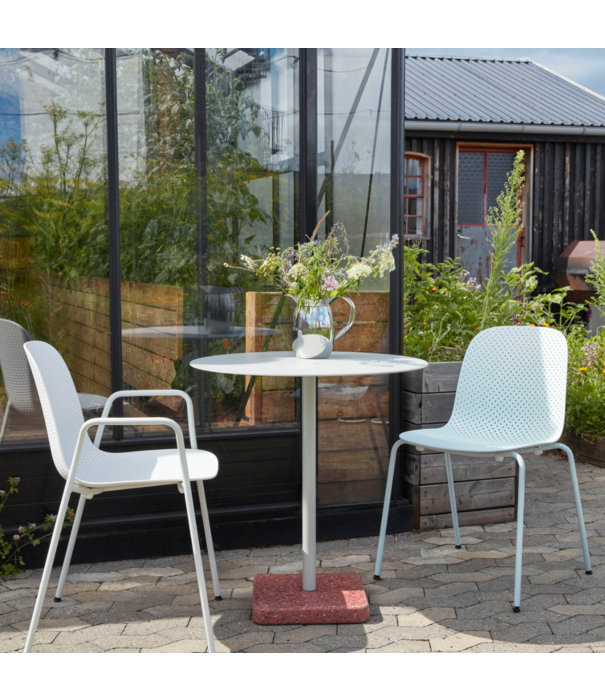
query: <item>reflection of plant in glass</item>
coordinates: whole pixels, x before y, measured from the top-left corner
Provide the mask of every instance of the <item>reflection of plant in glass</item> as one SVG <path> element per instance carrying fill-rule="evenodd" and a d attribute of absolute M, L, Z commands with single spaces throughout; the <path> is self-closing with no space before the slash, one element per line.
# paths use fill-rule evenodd
<path fill-rule="evenodd" d="M 29 523 L 19 528 L 17 533 L 7 540 L 0 524 L 0 579 L 20 574 L 22 570 L 18 567 L 25 565 L 20 551 L 27 545 L 38 546 L 42 540 L 50 536 L 56 520 L 56 515 L 45 515 L 44 524 Z M 0 489 L 0 512 L 2 511 L 9 497 L 13 494 L 18 492 L 19 477 L 8 477 L 9 490 Z M 63 524 L 62 529 L 73 523 L 74 517 L 74 511 L 69 509 Z M 48 533 L 41 536 L 41 532 Z"/>

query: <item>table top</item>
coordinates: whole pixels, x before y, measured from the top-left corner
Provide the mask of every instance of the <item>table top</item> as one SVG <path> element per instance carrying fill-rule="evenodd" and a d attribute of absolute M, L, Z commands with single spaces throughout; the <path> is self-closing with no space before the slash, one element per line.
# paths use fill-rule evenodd
<path fill-rule="evenodd" d="M 239 338 L 244 337 L 246 333 L 257 335 L 275 335 L 282 332 L 274 329 L 256 328 L 248 328 L 235 326 L 228 330 L 212 333 L 204 325 L 190 325 L 184 326 L 144 327 L 125 329 L 121 332 L 123 337 L 160 338 L 210 339 Z"/>
<path fill-rule="evenodd" d="M 401 373 L 423 369 L 428 366 L 427 362 L 416 358 L 384 354 L 345 352 L 333 352 L 327 359 L 297 359 L 292 351 L 275 352 L 239 353 L 219 355 L 192 360 L 190 364 L 195 369 L 221 373 L 259 376 L 294 377 L 347 376 Z"/>

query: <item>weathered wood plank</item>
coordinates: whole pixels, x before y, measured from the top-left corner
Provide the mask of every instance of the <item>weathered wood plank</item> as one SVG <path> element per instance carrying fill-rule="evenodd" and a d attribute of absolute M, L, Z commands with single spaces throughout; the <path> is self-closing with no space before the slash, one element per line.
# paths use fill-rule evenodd
<path fill-rule="evenodd" d="M 462 362 L 431 362 L 426 369 L 402 374 L 402 388 L 408 392 L 424 393 L 455 392 L 457 387 L 462 364 Z"/>
<path fill-rule="evenodd" d="M 458 514 L 459 526 L 468 526 L 480 524 L 501 523 L 513 522 L 515 519 L 515 509 L 511 507 L 507 508 L 501 508 L 471 511 L 462 512 Z M 425 530 L 439 528 L 449 528 L 453 527 L 451 514 L 432 514 L 419 517 L 419 530 Z"/>
<path fill-rule="evenodd" d="M 448 421 L 452 413 L 455 399 L 455 393 L 449 392 L 447 393 L 421 394 L 406 391 L 402 392 L 402 403 L 403 401 L 402 415 L 404 420 L 414 424 L 435 423 L 444 423 Z"/>
<path fill-rule="evenodd" d="M 476 481 L 460 482 L 455 484 L 456 500 L 458 511 L 478 510 L 508 506 L 514 506 L 515 495 L 514 490 L 515 482 L 514 478 L 503 478 L 501 479 L 488 479 Z M 420 515 L 449 512 L 450 508 L 448 489 L 447 484 L 436 484 L 420 486 Z"/>

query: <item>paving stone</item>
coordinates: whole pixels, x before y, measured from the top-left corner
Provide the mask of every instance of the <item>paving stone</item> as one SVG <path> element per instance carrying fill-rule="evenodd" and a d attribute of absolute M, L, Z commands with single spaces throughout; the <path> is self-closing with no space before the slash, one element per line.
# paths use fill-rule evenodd
<path fill-rule="evenodd" d="M 445 573 L 434 574 L 431 578 L 442 583 L 467 582 L 481 582 L 490 581 L 495 577 L 489 574 L 476 571 L 476 572 Z"/>
<path fill-rule="evenodd" d="M 397 615 L 398 626 L 409 627 L 424 627 L 443 620 L 456 617 L 456 611 L 452 608 L 429 608 L 422 611 L 406 615 Z"/>
<path fill-rule="evenodd" d="M 310 643 L 304 644 L 260 644 L 243 650 L 247 653 L 320 653 L 324 651 L 322 648 Z"/>
<path fill-rule="evenodd" d="M 382 593 L 370 595 L 370 601 L 372 604 L 387 605 L 401 602 L 413 597 L 420 597 L 424 595 L 424 589 L 417 587 L 401 587 Z"/>
<path fill-rule="evenodd" d="M 122 636 L 130 636 L 132 635 L 141 636 L 149 634 L 162 634 L 173 627 L 184 628 L 188 626 L 189 618 L 174 618 L 170 619 L 160 619 L 145 621 L 136 621 L 130 622 L 123 626 Z"/>
<path fill-rule="evenodd" d="M 351 566 L 357 563 L 370 562 L 370 556 L 366 554 L 351 554 L 343 557 L 331 558 L 321 558 L 322 567 L 338 568 Z"/>
<path fill-rule="evenodd" d="M 139 636 L 133 635 L 129 636 L 119 635 L 114 635 L 95 638 L 94 644 L 105 651 L 117 648 L 151 649 L 166 645 L 166 639 L 158 634 L 148 634 L 150 635 Z"/>
<path fill-rule="evenodd" d="M 72 582 L 94 582 L 99 583 L 122 580 L 124 576 L 116 571 L 110 572 L 88 573 L 70 573 L 67 577 L 67 581 Z M 141 574 L 139 570 L 137 574 Z"/>
<path fill-rule="evenodd" d="M 140 575 L 152 577 L 170 577 L 184 574 L 183 570 L 173 567 L 145 567 L 141 568 L 130 568 L 119 570 L 119 574 L 126 577 L 142 577 Z"/>
<path fill-rule="evenodd" d="M 277 644 L 297 644 L 307 642 L 328 635 L 336 635 L 336 625 L 308 625 L 289 631 L 281 633 L 276 633 L 274 643 Z"/>
<path fill-rule="evenodd" d="M 272 645 L 274 632 L 264 631 L 260 625 L 260 631 L 255 631 L 233 636 L 223 640 L 215 640 L 216 652 L 233 652 L 242 651 L 260 645 Z"/>
<path fill-rule="evenodd" d="M 598 627 L 602 627 L 605 623 L 605 618 L 601 615 L 578 615 L 561 622 L 549 623 L 552 633 L 556 636 L 560 636 L 582 634 Z"/>
<path fill-rule="evenodd" d="M 593 603 L 595 604 L 579 605 L 556 605 L 549 609 L 555 612 L 568 616 L 583 615 L 605 615 L 605 603 Z"/>
<path fill-rule="evenodd" d="M 567 569 L 568 570 L 551 570 L 538 575 L 531 576 L 529 579 L 531 584 L 544 584 L 559 583 L 559 582 L 577 578 L 575 571 Z"/>
<path fill-rule="evenodd" d="M 376 649 L 368 649 L 366 653 L 425 653 L 430 651 L 430 643 L 427 641 L 411 640 L 400 640 L 400 641 L 392 643 Z"/>
<path fill-rule="evenodd" d="M 151 648 L 142 649 L 141 653 L 203 653 L 207 651 L 207 643 L 204 641 L 188 639 L 176 641 L 162 646 Z"/>
<path fill-rule="evenodd" d="M 453 583 L 445 584 L 436 588 L 425 590 L 425 596 L 428 598 L 439 598 L 455 596 L 459 594 L 471 591 L 473 592 L 478 590 L 477 585 L 473 582 L 455 582 Z"/>
<path fill-rule="evenodd" d="M 481 643 L 491 638 L 489 632 L 485 631 L 475 631 L 471 632 L 458 633 L 444 639 L 435 639 L 430 641 L 431 650 L 438 652 L 459 652 Z"/>
<path fill-rule="evenodd" d="M 97 590 L 100 592 L 108 592 L 128 590 L 131 589 L 146 585 L 152 585 L 156 583 L 159 577 L 154 575 L 141 575 L 137 576 L 134 576 L 118 581 L 102 583 Z"/>

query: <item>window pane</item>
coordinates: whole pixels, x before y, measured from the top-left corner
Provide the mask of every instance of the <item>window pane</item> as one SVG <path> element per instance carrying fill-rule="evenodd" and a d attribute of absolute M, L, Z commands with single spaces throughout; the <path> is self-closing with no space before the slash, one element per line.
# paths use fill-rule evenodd
<path fill-rule="evenodd" d="M 290 425 L 295 421 L 295 380 L 262 381 L 240 376 L 192 371 L 189 361 L 200 356 L 289 348 L 290 305 L 282 303 L 280 293 L 267 292 L 247 273 L 224 264 L 240 266 L 240 255 L 265 256 L 272 245 L 288 246 L 294 243 L 295 179 L 298 153 L 296 49 L 206 49 L 204 71 L 202 50 L 179 49 L 122 50 L 118 59 L 121 165 L 122 310 L 124 381 L 127 387 L 146 389 L 172 388 L 187 391 L 193 399 L 198 427 L 204 430 Z M 130 411 L 166 415 L 186 423 L 180 399 L 152 397 L 131 402 Z M 205 104 L 193 99 L 205 91 Z"/>
<path fill-rule="evenodd" d="M 515 155 L 514 153 L 488 153 L 487 158 L 487 202 L 488 212 L 490 207 L 495 207 L 497 197 L 504 189 L 507 179 L 508 174 L 512 171 Z"/>
<path fill-rule="evenodd" d="M 31 338 L 48 342 L 59 350 L 71 371 L 86 418 L 100 411 L 111 390 L 109 351 L 109 310 L 104 71 L 103 52 L 99 49 L 0 49 L 0 318 L 15 322 L 0 328 L 0 335 L 14 341 L 0 345 L 0 364 L 4 373 L 0 386 L 0 426 L 9 411 L 2 444 L 47 440 L 36 388 L 24 353 L 14 350 Z"/>
<path fill-rule="evenodd" d="M 484 220 L 484 153 L 472 153 L 460 152 L 459 157 L 458 188 L 458 224 L 472 223 L 482 224 Z"/>
<path fill-rule="evenodd" d="M 422 173 L 422 165 L 420 160 L 412 158 L 407 158 L 407 170 L 409 171 L 406 173 L 410 176 L 420 176 Z"/>
<path fill-rule="evenodd" d="M 318 101 L 319 161 L 318 183 L 319 215 L 330 209 L 328 230 L 334 222 L 344 222 L 353 255 L 367 254 L 390 237 L 390 51 L 383 49 L 318 49 Z M 319 385 L 318 462 L 318 501 L 322 505 L 383 499 L 385 483 L 384 476 L 388 467 L 388 376 L 337 378 L 322 379 Z M 336 343 L 335 350 L 388 352 L 389 316 L 389 280 L 386 276 L 364 283 L 360 293 L 351 297 L 356 305 L 356 319 L 352 329 Z M 341 328 L 348 317 L 348 305 L 337 300 L 332 306 L 337 326 Z"/>
<path fill-rule="evenodd" d="M 412 216 L 422 216 L 422 198 L 408 198 L 408 214 Z"/>
<path fill-rule="evenodd" d="M 419 217 L 408 217 L 408 225 L 407 230 L 408 234 L 418 235 L 422 235 L 422 219 Z"/>
<path fill-rule="evenodd" d="M 406 194 L 413 195 L 422 195 L 422 179 L 419 177 L 408 177 L 406 181 L 407 181 L 407 190 Z"/>

